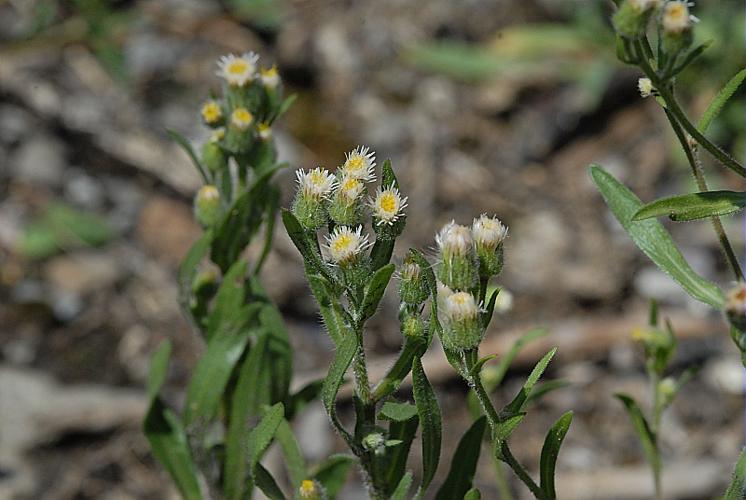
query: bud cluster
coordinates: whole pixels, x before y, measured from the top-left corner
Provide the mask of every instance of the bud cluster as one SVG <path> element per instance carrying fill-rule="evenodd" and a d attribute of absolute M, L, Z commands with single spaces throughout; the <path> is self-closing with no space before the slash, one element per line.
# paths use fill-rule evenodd
<path fill-rule="evenodd" d="M 692 28 L 697 18 L 690 14 L 689 9 L 694 3 L 680 0 L 624 0 L 614 15 L 612 20 L 618 34 L 628 39 L 638 38 L 646 33 L 650 20 L 655 19 L 661 38 L 664 51 L 669 54 L 677 54 L 688 47 L 692 41 Z"/>
<path fill-rule="evenodd" d="M 496 217 L 489 217 L 484 214 L 474 220 L 471 228 L 451 222 L 444 226 L 436 237 L 438 252 L 438 298 L 439 318 L 443 327 L 443 342 L 449 349 L 462 350 L 476 349 L 482 339 L 484 328 L 480 321 L 480 300 L 484 295 L 484 288 L 490 278 L 499 274 L 502 270 L 504 257 L 503 246 L 508 230 Z"/>
<path fill-rule="evenodd" d="M 201 149 L 200 162 L 209 185 L 198 193 L 195 202 L 195 212 L 199 221 L 203 226 L 208 227 L 216 223 L 235 197 L 244 189 L 251 170 L 273 165 L 276 158 L 272 139 L 271 124 L 281 111 L 281 82 L 276 68 L 261 68 L 258 64 L 259 56 L 251 52 L 241 55 L 226 55 L 219 58 L 217 75 L 224 81 L 221 97 L 214 96 L 204 102 L 200 110 L 202 122 L 213 130 Z M 231 159 L 235 164 L 238 172 L 231 172 Z"/>

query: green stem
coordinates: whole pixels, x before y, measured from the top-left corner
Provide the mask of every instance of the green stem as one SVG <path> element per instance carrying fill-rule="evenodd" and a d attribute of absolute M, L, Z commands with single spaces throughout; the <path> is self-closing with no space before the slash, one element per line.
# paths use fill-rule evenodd
<path fill-rule="evenodd" d="M 655 496 L 656 500 L 663 500 L 661 476 L 662 471 L 659 446 L 658 441 L 658 431 L 660 427 L 662 408 L 658 387 L 660 378 L 654 367 L 648 365 L 648 372 L 651 384 L 653 407 L 653 412 L 651 426 L 654 455 L 652 458 L 651 468 L 654 482 Z"/>
<path fill-rule="evenodd" d="M 664 110 L 668 119 L 684 151 L 691 168 L 692 174 L 700 191 L 705 192 L 709 190 L 699 158 L 696 149 L 687 139 L 681 127 L 675 118 L 668 110 Z M 719 240 L 723 252 L 737 280 L 740 281 L 744 278 L 743 273 L 734 250 L 729 240 L 719 217 L 715 216 L 710 218 L 711 222 Z"/>
<path fill-rule="evenodd" d="M 472 386 L 480 404 L 487 417 L 491 430 L 494 442 L 494 447 L 495 453 L 500 452 L 499 459 L 505 462 L 538 500 L 548 500 L 546 496 L 539 486 L 530 476 L 526 470 L 515 458 L 512 454 L 506 440 L 498 439 L 503 422 L 502 422 L 489 397 L 484 387 L 478 374 L 475 375 L 471 374 L 471 370 L 478 355 L 475 350 L 465 353 L 463 361 L 465 370 L 464 371 L 469 377 L 466 382 Z"/>

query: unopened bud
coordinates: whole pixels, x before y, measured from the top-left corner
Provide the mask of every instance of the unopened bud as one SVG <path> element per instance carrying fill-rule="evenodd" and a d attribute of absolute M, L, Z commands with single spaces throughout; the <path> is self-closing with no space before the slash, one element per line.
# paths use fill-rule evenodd
<path fill-rule="evenodd" d="M 323 486 L 316 480 L 307 479 L 302 481 L 298 491 L 298 497 L 302 500 L 327 500 L 327 495 Z"/>
<path fill-rule="evenodd" d="M 405 338 L 416 339 L 423 339 L 426 335 L 426 327 L 424 321 L 419 316 L 413 315 L 408 315 L 401 323 L 401 331 Z"/>
<path fill-rule="evenodd" d="M 399 293 L 401 300 L 404 304 L 414 305 L 418 305 L 422 303 L 428 298 L 429 292 L 422 275 L 422 270 L 416 262 L 405 260 L 398 273 L 399 277 Z"/>
<path fill-rule="evenodd" d="M 659 6 L 659 0 L 625 0 L 613 16 L 612 21 L 617 32 L 621 35 L 628 38 L 634 38 L 644 33 L 652 13 Z"/>
<path fill-rule="evenodd" d="M 456 224 L 452 222 L 443 227 L 436 237 L 436 242 L 439 248 L 440 264 L 438 270 L 438 278 L 442 283 L 455 290 L 468 290 L 476 283 L 478 275 L 474 245 L 471 230 L 464 226 Z"/>
<path fill-rule="evenodd" d="M 210 227 L 216 223 L 219 219 L 221 214 L 221 205 L 220 194 L 217 188 L 212 185 L 204 185 L 197 193 L 195 197 L 194 206 L 195 216 L 199 223 L 204 227 Z"/>
<path fill-rule="evenodd" d="M 690 14 L 688 5 L 685 1 L 674 0 L 666 3 L 664 7 L 661 22 L 663 30 L 663 48 L 669 54 L 676 54 L 690 46 L 693 40 L 692 28 L 696 18 Z"/>
<path fill-rule="evenodd" d="M 502 271 L 504 259 L 503 254 L 503 242 L 507 236 L 508 230 L 496 217 L 489 217 L 484 214 L 473 220 L 472 233 L 480 266 L 480 273 L 488 277 L 495 276 Z"/>
<path fill-rule="evenodd" d="M 336 190 L 332 196 L 328 208 L 329 217 L 337 224 L 344 225 L 356 225 L 362 222 L 364 205 L 362 199 L 365 189 L 364 182 L 346 174 L 339 182 Z"/>
<path fill-rule="evenodd" d="M 305 173 L 301 168 L 295 172 L 298 183 L 298 190 L 293 203 L 292 212 L 304 228 L 311 230 L 316 230 L 327 224 L 327 214 L 326 209 L 327 199 L 335 185 L 335 177 L 325 169 L 318 167 Z"/>
<path fill-rule="evenodd" d="M 454 292 L 446 295 L 442 300 L 439 296 L 439 314 L 443 328 L 443 336 L 441 340 L 446 348 L 460 351 L 474 349 L 480 344 L 483 334 L 479 319 L 479 308 L 473 296 L 466 292 Z"/>
<path fill-rule="evenodd" d="M 202 152 L 202 162 L 212 173 L 223 171 L 227 166 L 227 158 L 222 148 L 217 142 L 209 141 L 203 145 Z"/>
<path fill-rule="evenodd" d="M 371 433 L 364 437 L 362 441 L 362 444 L 365 449 L 372 452 L 377 455 L 382 455 L 385 451 L 385 445 L 386 441 L 383 435 L 379 433 Z"/>

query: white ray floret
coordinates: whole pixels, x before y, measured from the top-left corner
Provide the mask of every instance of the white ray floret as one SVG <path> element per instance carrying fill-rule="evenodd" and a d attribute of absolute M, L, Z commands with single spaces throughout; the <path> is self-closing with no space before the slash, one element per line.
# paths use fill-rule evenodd
<path fill-rule="evenodd" d="M 342 167 L 343 175 L 352 177 L 362 181 L 368 182 L 374 179 L 376 162 L 375 159 L 375 152 L 371 151 L 368 147 L 363 146 L 359 146 L 346 155 L 346 159 Z"/>
<path fill-rule="evenodd" d="M 383 190 L 380 186 L 376 192 L 375 196 L 370 203 L 374 216 L 377 220 L 377 225 L 386 224 L 391 225 L 399 219 L 404 214 L 404 210 L 407 206 L 407 197 L 402 197 L 398 189 L 393 185 Z"/>
<path fill-rule="evenodd" d="M 364 182 L 354 177 L 346 175 L 338 182 L 338 194 L 347 201 L 353 201 L 358 199 L 362 194 L 365 188 Z"/>
<path fill-rule="evenodd" d="M 300 193 L 304 196 L 319 200 L 328 197 L 331 192 L 334 188 L 336 183 L 335 177 L 327 170 L 321 167 L 318 167 L 309 171 L 305 171 L 299 168 L 296 173 Z"/>
<path fill-rule="evenodd" d="M 220 57 L 218 61 L 218 70 L 216 74 L 224 79 L 232 86 L 243 86 L 252 81 L 256 77 L 258 55 L 252 52 L 249 52 L 239 56 L 231 54 Z"/>
<path fill-rule="evenodd" d="M 327 238 L 327 248 L 329 257 L 332 263 L 337 264 L 343 264 L 352 260 L 362 253 L 369 245 L 368 234 L 363 235 L 361 226 L 354 230 L 346 226 L 337 226 L 332 233 Z"/>
<path fill-rule="evenodd" d="M 472 234 L 469 228 L 465 226 L 456 224 L 454 220 L 446 224 L 436 236 L 436 242 L 442 254 L 449 256 L 467 256 L 473 247 L 473 239 Z"/>

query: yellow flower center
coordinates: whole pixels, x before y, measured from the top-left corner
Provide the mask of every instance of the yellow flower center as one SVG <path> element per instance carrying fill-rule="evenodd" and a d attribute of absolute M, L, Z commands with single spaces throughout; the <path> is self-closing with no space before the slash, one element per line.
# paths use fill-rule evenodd
<path fill-rule="evenodd" d="M 396 212 L 397 208 L 396 198 L 394 194 L 390 192 L 387 192 L 382 194 L 380 198 L 379 205 L 382 211 L 389 213 L 393 213 Z"/>
<path fill-rule="evenodd" d="M 206 123 L 214 123 L 218 121 L 221 117 L 222 113 L 220 108 L 218 104 L 214 102 L 207 102 L 203 107 L 201 111 L 203 118 Z"/>
<path fill-rule="evenodd" d="M 672 20 L 679 21 L 683 20 L 686 15 L 687 15 L 687 11 L 686 7 L 682 4 L 673 4 L 669 8 L 667 13 Z"/>
<path fill-rule="evenodd" d="M 340 234 L 332 243 L 332 247 L 335 252 L 341 252 L 349 248 L 353 243 L 353 239 L 352 235 L 348 234 Z"/>
<path fill-rule="evenodd" d="M 344 182 L 340 188 L 344 191 L 351 191 L 357 188 L 358 184 L 358 180 L 351 178 L 347 178 Z"/>
<path fill-rule="evenodd" d="M 234 75 L 240 75 L 246 72 L 248 68 L 247 62 L 241 59 L 238 59 L 233 61 L 228 65 L 227 70 L 228 73 Z"/>
<path fill-rule="evenodd" d="M 261 74 L 264 78 L 265 77 L 269 78 L 277 76 L 278 72 L 276 66 L 272 66 L 271 68 L 261 70 Z"/>
<path fill-rule="evenodd" d="M 232 114 L 231 120 L 233 124 L 237 127 L 242 129 L 248 126 L 253 120 L 253 116 L 250 111 L 245 108 L 241 107 L 234 110 Z"/>
<path fill-rule="evenodd" d="M 359 156 L 355 156 L 355 157 L 350 158 L 347 163 L 348 170 L 349 169 L 353 171 L 358 171 L 362 169 L 364 165 L 363 164 L 363 158 Z"/>
<path fill-rule="evenodd" d="M 326 178 L 323 173 L 323 172 L 315 170 L 311 172 L 310 176 L 310 180 L 313 185 L 319 186 L 323 184 L 326 180 Z"/>

